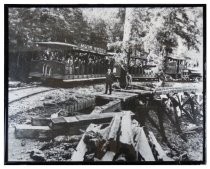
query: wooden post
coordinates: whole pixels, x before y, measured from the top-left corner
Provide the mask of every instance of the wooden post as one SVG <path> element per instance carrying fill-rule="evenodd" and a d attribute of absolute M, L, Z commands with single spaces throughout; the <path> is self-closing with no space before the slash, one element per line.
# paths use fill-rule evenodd
<path fill-rule="evenodd" d="M 161 102 L 160 102 L 158 107 L 157 110 L 158 119 L 159 121 L 160 131 L 163 138 L 163 140 L 167 142 L 167 138 L 165 132 L 164 126 L 163 123 L 163 119 L 164 111 L 162 111 L 162 99 Z"/>
<path fill-rule="evenodd" d="M 168 96 L 171 101 L 173 108 L 174 112 L 173 110 L 173 114 L 175 118 L 174 117 L 175 122 L 174 120 L 175 123 L 174 124 L 177 130 L 181 136 L 181 138 L 185 141 L 187 141 L 186 137 L 182 134 L 182 130 L 181 130 L 179 118 L 177 113 L 177 109 L 176 109 L 178 105 L 179 107 L 179 102 L 172 96 Z"/>
<path fill-rule="evenodd" d="M 148 134 L 150 141 L 154 146 L 154 148 L 158 154 L 157 159 L 161 161 L 161 160 L 166 161 L 175 161 L 171 158 L 169 158 L 163 150 L 162 148 L 156 139 L 153 133 L 154 132 L 149 131 L 149 134 Z"/>
<path fill-rule="evenodd" d="M 196 123 L 197 119 L 196 121 L 196 116 L 194 108 L 195 104 L 192 97 L 186 92 L 185 91 L 185 95 L 189 98 L 181 105 L 179 102 L 179 106 L 180 110 L 184 112 L 192 123 Z M 190 104 L 191 108 L 191 113 L 189 113 L 186 109 L 185 111 L 184 107 L 186 104 Z"/>
<path fill-rule="evenodd" d="M 142 127 L 138 127 L 138 133 L 135 139 L 136 143 L 137 142 L 135 147 L 136 151 L 140 154 L 144 161 L 155 161 L 155 159 L 152 152 L 146 136 L 144 131 Z"/>

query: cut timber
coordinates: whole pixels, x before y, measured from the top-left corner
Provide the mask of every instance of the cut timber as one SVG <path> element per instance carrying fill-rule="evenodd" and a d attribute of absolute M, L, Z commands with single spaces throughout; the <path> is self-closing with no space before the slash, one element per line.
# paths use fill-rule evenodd
<path fill-rule="evenodd" d="M 108 143 L 112 144 L 110 145 L 109 146 L 109 151 L 106 152 L 104 156 L 103 156 L 101 160 L 104 161 L 113 161 L 114 157 L 116 153 L 116 141 L 118 132 L 120 128 L 121 121 L 121 117 L 118 113 L 112 120 L 110 124 L 106 129 L 106 133 L 103 133 L 103 137 L 106 140 L 112 141 Z M 100 132 L 101 133 L 102 135 L 102 132 Z"/>
<path fill-rule="evenodd" d="M 86 144 L 85 144 L 83 140 L 84 140 L 85 134 L 83 134 L 82 138 L 77 146 L 76 150 L 73 152 L 71 159 L 71 161 L 82 161 L 84 160 L 84 156 L 87 150 Z M 100 129 L 101 126 L 93 124 L 90 124 L 87 129 L 86 132 L 92 131 L 96 131 L 95 132 Z"/>
<path fill-rule="evenodd" d="M 158 156 L 158 160 L 167 161 L 174 161 L 174 160 L 166 155 L 165 151 L 163 151 L 162 147 L 160 145 L 157 141 L 153 133 L 154 132 L 149 131 L 149 138 L 151 142 L 155 147 L 156 152 L 157 150 Z"/>
<path fill-rule="evenodd" d="M 142 127 L 139 127 L 138 129 L 138 133 L 135 139 L 136 144 L 135 148 L 138 153 L 140 153 L 141 157 L 145 160 L 143 161 L 155 161 L 155 159 L 153 155 L 152 151 L 149 144 L 144 131 Z"/>
<path fill-rule="evenodd" d="M 76 102 L 70 105 L 67 105 L 65 109 L 67 109 L 69 114 L 70 113 L 71 113 L 82 110 L 83 109 L 85 109 L 91 107 L 95 105 L 95 97 L 89 97 L 85 98 L 79 98 L 78 104 L 77 102 Z"/>
<path fill-rule="evenodd" d="M 46 139 L 51 138 L 52 133 L 51 129 L 47 126 L 39 126 L 23 125 L 16 125 L 15 128 L 15 134 L 16 138 L 22 138 L 39 139 Z"/>
<path fill-rule="evenodd" d="M 134 88 L 142 90 L 153 91 L 155 89 L 150 87 L 137 85 L 132 85 L 132 88 Z"/>
<path fill-rule="evenodd" d="M 112 121 L 110 125 L 110 130 L 109 134 L 108 139 L 111 139 L 116 140 L 117 134 L 120 128 L 121 121 L 121 117 L 118 113 L 117 116 L 116 114 Z"/>
<path fill-rule="evenodd" d="M 194 130 L 200 131 L 198 130 L 203 130 L 203 127 L 201 126 L 189 126 L 191 127 L 186 127 L 188 128 L 184 131 L 183 132 L 183 133 L 187 133 Z"/>
<path fill-rule="evenodd" d="M 48 126 L 50 124 L 51 120 L 50 118 L 35 117 L 32 117 L 31 120 L 31 125 L 34 126 Z"/>
<path fill-rule="evenodd" d="M 116 112 L 102 113 L 98 115 L 92 114 L 94 115 L 88 114 L 90 115 L 83 115 L 71 117 L 60 117 L 52 119 L 51 124 L 50 122 L 50 127 L 53 129 L 63 129 L 71 127 L 81 126 L 88 125 L 91 123 L 93 123 L 97 124 L 110 122 L 114 115 L 115 116 L 116 114 L 120 114 L 122 115 L 126 113 L 127 112 L 131 113 L 131 115 L 135 115 L 131 112 L 129 111 L 126 111 L 122 112 Z"/>
<path fill-rule="evenodd" d="M 90 78 L 86 78 L 78 79 L 73 79 L 63 80 L 63 82 L 81 82 L 90 81 L 99 80 L 103 80 L 107 78 L 105 77 L 97 77 L 93 78 L 94 77 Z"/>
<path fill-rule="evenodd" d="M 102 157 L 101 161 L 113 161 L 114 157 L 116 153 L 111 151 L 107 151 L 103 157 Z"/>
<path fill-rule="evenodd" d="M 113 100 L 115 101 L 110 101 L 110 102 L 102 106 L 96 106 L 95 109 L 90 113 L 93 114 L 99 114 L 107 112 L 113 112 L 117 110 L 121 110 L 121 101 L 119 100 Z"/>
<path fill-rule="evenodd" d="M 118 131 L 120 127 L 121 120 L 121 116 L 123 115 L 122 113 L 118 114 L 120 113 L 116 113 L 114 117 L 113 117 L 111 122 L 110 122 L 109 126 L 105 127 L 107 128 L 102 129 L 99 131 L 98 132 L 102 135 L 104 140 L 110 140 L 108 139 L 116 140 L 116 136 Z"/>
<path fill-rule="evenodd" d="M 149 95 L 154 93 L 151 91 L 136 89 L 127 90 L 125 89 L 113 89 L 116 91 L 130 93 L 132 93 L 140 95 Z"/>
<path fill-rule="evenodd" d="M 124 144 L 131 145 L 133 145 L 133 136 L 131 122 L 131 114 L 127 113 L 122 117 L 121 124 L 121 129 L 120 142 Z"/>
<path fill-rule="evenodd" d="M 98 98 L 109 100 L 114 100 L 119 99 L 124 102 L 138 97 L 138 94 L 133 93 L 121 92 L 114 92 L 110 95 L 101 93 L 102 94 L 96 94 L 95 96 Z"/>
<path fill-rule="evenodd" d="M 194 91 L 194 92 L 198 91 L 198 88 L 193 87 L 189 88 L 191 87 L 186 88 L 185 86 L 185 88 L 181 87 L 159 87 L 161 88 L 157 88 L 155 92 L 155 94 L 162 94 L 175 93 L 186 92 L 190 92 Z"/>

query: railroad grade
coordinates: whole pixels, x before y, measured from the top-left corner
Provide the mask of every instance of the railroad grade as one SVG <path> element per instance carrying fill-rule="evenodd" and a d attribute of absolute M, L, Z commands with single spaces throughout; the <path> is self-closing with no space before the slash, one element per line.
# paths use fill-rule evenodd
<path fill-rule="evenodd" d="M 32 86 L 30 87 L 22 88 L 14 90 L 9 91 L 8 103 L 10 104 L 21 100 L 32 96 L 37 95 L 41 93 L 47 92 L 58 89 L 56 88 L 46 87 L 36 86 Z"/>
<path fill-rule="evenodd" d="M 36 88 L 40 86 L 41 85 L 34 85 L 32 86 L 19 87 L 15 88 L 9 88 L 8 91 L 11 92 L 20 90 L 32 88 Z"/>

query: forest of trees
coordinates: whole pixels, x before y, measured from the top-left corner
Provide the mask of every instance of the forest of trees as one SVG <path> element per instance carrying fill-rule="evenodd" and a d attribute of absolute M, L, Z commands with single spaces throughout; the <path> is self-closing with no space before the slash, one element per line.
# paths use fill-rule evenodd
<path fill-rule="evenodd" d="M 126 57 L 130 57 L 133 53 L 133 52 L 148 56 L 149 51 L 157 57 L 157 62 L 160 66 L 160 68 L 164 68 L 164 57 L 170 54 L 178 54 L 188 51 L 196 51 L 197 53 L 201 53 L 203 37 L 203 13 L 202 8 L 133 8 L 130 16 L 129 40 L 125 41 L 123 39 L 125 28 L 124 26 L 126 21 L 126 8 L 115 8 L 111 9 L 103 8 L 99 9 L 89 8 L 9 8 L 8 20 L 9 22 L 9 61 L 11 61 L 11 69 L 16 71 L 10 71 L 10 76 L 19 77 L 24 72 L 28 72 L 23 67 L 30 61 L 30 57 L 27 52 L 23 53 L 25 51 L 29 51 L 33 43 L 31 42 L 56 41 L 77 44 L 82 43 L 106 49 L 110 51 L 124 54 Z"/>

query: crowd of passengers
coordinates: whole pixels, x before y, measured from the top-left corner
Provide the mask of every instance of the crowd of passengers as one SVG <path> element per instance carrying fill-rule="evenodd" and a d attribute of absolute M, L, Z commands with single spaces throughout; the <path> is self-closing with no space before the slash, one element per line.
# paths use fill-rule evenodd
<path fill-rule="evenodd" d="M 113 58 L 99 57 L 83 55 L 79 55 L 76 57 L 71 56 L 67 57 L 60 57 L 56 52 L 52 52 L 47 54 L 45 52 L 42 57 L 38 58 L 39 57 L 34 58 L 34 60 L 51 60 L 59 62 L 65 64 L 65 70 L 66 74 L 72 75 L 76 75 L 95 74 L 104 74 L 106 73 L 108 68 L 110 68 L 112 72 L 114 67 L 115 61 Z M 131 65 L 128 71 L 131 74 L 137 75 L 141 75 L 143 74 L 150 75 L 154 73 L 151 71 L 145 71 L 142 66 L 147 64 L 146 61 L 142 63 L 140 62 L 135 61 L 131 61 Z"/>
<path fill-rule="evenodd" d="M 67 59 L 66 66 L 66 73 L 69 74 L 81 75 L 90 74 L 104 74 L 106 73 L 108 68 L 109 68 L 113 71 L 114 66 L 115 62 L 115 60 L 114 59 L 98 58 L 81 58 L 77 57 L 73 62 L 73 58 L 71 57 Z"/>
<path fill-rule="evenodd" d="M 75 57 L 71 56 L 67 57 L 60 57 L 56 56 L 54 53 L 50 55 L 45 54 L 41 57 L 39 58 L 37 57 L 32 60 L 51 60 L 59 62 L 65 64 L 65 68 L 66 74 L 78 75 L 93 74 L 104 74 L 106 73 L 108 68 L 110 68 L 113 72 L 115 61 L 113 58 L 99 57 L 83 55 Z"/>

